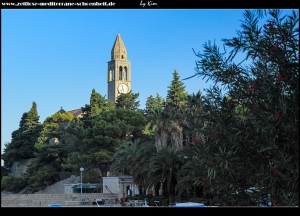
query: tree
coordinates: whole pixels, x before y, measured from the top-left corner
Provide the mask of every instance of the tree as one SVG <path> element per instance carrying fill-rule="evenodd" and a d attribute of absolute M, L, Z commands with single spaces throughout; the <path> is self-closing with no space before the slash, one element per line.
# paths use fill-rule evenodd
<path fill-rule="evenodd" d="M 49 144 L 49 140 L 53 138 L 57 138 L 61 144 L 63 142 L 62 137 L 63 132 L 73 119 L 73 115 L 71 113 L 63 111 L 64 112 L 59 111 L 49 117 L 47 117 L 43 124 L 43 127 L 39 137 L 36 144 L 35 145 L 36 149 L 37 149 L 41 146 Z"/>
<path fill-rule="evenodd" d="M 90 101 L 90 115 L 91 117 L 96 116 L 101 112 L 103 111 L 110 110 L 114 106 L 111 102 L 101 95 L 102 94 L 97 93 L 95 89 L 93 89 L 91 94 Z"/>
<path fill-rule="evenodd" d="M 9 169 L 3 166 L 1 166 L 1 181 L 4 176 L 8 176 L 9 174 Z"/>
<path fill-rule="evenodd" d="M 83 113 L 83 117 L 82 120 L 84 123 L 85 127 L 90 127 L 90 125 L 91 119 L 95 117 L 101 113 L 101 112 L 113 109 L 114 108 L 114 104 L 108 100 L 100 94 L 94 89 L 93 88 L 90 98 L 90 104 L 87 104 L 83 107 L 81 109 Z"/>
<path fill-rule="evenodd" d="M 68 131 L 69 134 L 72 133 L 72 138 L 68 144 L 69 145 L 74 146 L 69 154 L 67 160 L 63 166 L 70 171 L 73 172 L 78 170 L 79 166 L 83 166 L 87 169 L 91 169 L 96 168 L 101 170 L 101 176 L 106 176 L 110 166 L 112 157 L 118 147 L 125 141 L 129 141 L 137 139 L 142 135 L 142 131 L 145 126 L 145 119 L 142 112 L 125 109 L 111 109 L 113 110 L 104 111 L 90 121 L 90 127 L 73 126 L 75 131 Z"/>
<path fill-rule="evenodd" d="M 41 190 L 45 188 L 49 185 L 61 180 L 61 177 L 64 170 L 62 166 L 62 162 L 66 159 L 68 146 L 65 144 L 64 135 L 63 137 L 64 131 L 69 125 L 73 118 L 73 115 L 68 112 L 61 110 L 54 114 L 49 117 L 47 117 L 42 126 L 42 129 L 36 142 L 34 146 L 34 151 L 35 157 L 31 162 L 28 167 L 25 175 L 27 180 L 33 191 Z M 51 143 L 49 139 L 57 139 L 58 143 Z"/>
<path fill-rule="evenodd" d="M 112 173 L 116 174 L 117 175 L 125 175 L 123 174 L 131 175 L 135 175 L 133 167 L 137 164 L 141 165 L 138 162 L 139 152 L 141 147 L 141 143 L 140 140 L 136 140 L 133 142 L 131 141 L 123 143 L 117 150 L 114 155 L 112 159 L 112 164 L 111 169 Z"/>
<path fill-rule="evenodd" d="M 125 94 L 120 94 L 117 99 L 116 103 L 116 107 L 119 108 L 133 110 L 137 110 L 139 107 L 139 101 L 137 101 L 137 99 L 139 95 L 139 93 L 132 93 L 131 91 Z"/>
<path fill-rule="evenodd" d="M 146 102 L 145 115 L 148 123 L 144 131 L 145 134 L 153 136 L 158 123 L 159 117 L 162 113 L 164 108 L 164 99 L 158 94 L 154 97 L 152 95 L 147 98 Z"/>
<path fill-rule="evenodd" d="M 225 52 L 221 52 L 216 44 L 205 43 L 203 53 L 196 54 L 199 59 L 197 62 L 196 75 L 213 81 L 216 85 L 208 90 L 205 102 L 205 109 L 210 115 L 205 118 L 206 141 L 205 155 L 209 156 L 208 178 L 214 186 L 214 194 L 216 199 L 225 198 L 235 205 L 251 205 L 255 204 L 256 195 L 247 193 L 248 187 L 255 187 L 257 195 L 261 199 L 268 194 L 273 198 L 273 204 L 299 206 L 299 138 L 298 134 L 299 126 L 299 41 L 298 14 L 294 11 L 289 15 L 281 16 L 280 10 L 268 10 L 268 21 L 260 28 L 258 19 L 253 11 L 247 10 L 244 15 L 245 19 L 241 26 L 242 30 L 237 31 L 237 36 L 230 39 L 223 39 Z M 242 62 L 236 63 L 236 57 L 238 53 L 243 53 L 245 58 Z"/>
<path fill-rule="evenodd" d="M 12 141 L 6 144 L 2 158 L 4 162 L 5 167 L 9 168 L 12 166 L 13 162 L 18 161 L 22 159 L 26 159 L 34 157 L 33 152 L 34 152 L 33 147 L 38 137 L 41 130 L 41 127 L 39 123 L 39 117 L 37 111 L 37 107 L 34 101 L 31 108 L 28 112 L 23 113 L 21 120 L 20 119 L 19 129 L 12 132 Z"/>
<path fill-rule="evenodd" d="M 211 188 L 213 188 L 207 176 L 208 169 L 207 168 L 207 161 L 209 161 L 211 155 L 206 154 L 206 147 L 204 142 L 199 142 L 199 139 L 195 139 L 192 141 L 192 145 L 190 145 L 182 151 L 180 152 L 180 156 L 183 160 L 183 164 L 180 168 L 177 173 L 177 179 L 178 181 L 176 186 L 176 190 L 179 195 L 187 198 L 191 197 L 207 198 L 203 200 L 206 204 L 211 205 L 208 200 Z"/>
<path fill-rule="evenodd" d="M 27 114 L 27 118 L 23 119 L 25 120 L 24 125 L 24 130 L 27 130 L 35 128 L 39 123 L 39 118 L 37 110 L 37 106 L 35 102 L 34 103 L 33 101 L 32 106 L 30 110 Z M 22 128 L 20 124 L 21 129 Z"/>
<path fill-rule="evenodd" d="M 187 98 L 187 92 L 185 91 L 185 87 L 181 80 L 180 82 L 180 77 L 177 71 L 175 70 L 174 69 L 173 75 L 173 79 L 170 86 L 168 88 L 168 92 L 166 101 L 166 105 L 167 107 L 171 107 L 182 108 L 186 106 Z"/>
<path fill-rule="evenodd" d="M 67 156 L 67 152 L 64 144 L 60 143 L 59 145 L 52 145 L 46 144 L 37 146 L 35 154 L 36 156 L 30 163 L 27 168 L 25 175 L 25 177 L 33 192 L 44 189 L 48 186 L 57 182 L 61 180 L 62 174 L 64 170 L 62 166 L 62 162 L 64 161 Z"/>
<path fill-rule="evenodd" d="M 171 197 L 176 195 L 175 194 L 175 187 L 177 183 L 177 173 L 182 165 L 182 158 L 180 157 L 180 153 L 173 148 L 169 146 L 166 147 L 161 149 L 157 152 L 157 154 L 152 157 L 151 156 L 150 164 L 150 168 L 148 176 L 152 183 L 156 184 L 160 183 L 163 185 L 161 186 L 165 188 L 165 192 L 163 189 L 164 194 L 169 197 L 169 204 L 171 201 Z"/>
<path fill-rule="evenodd" d="M 154 97 L 151 95 L 147 98 L 146 103 L 145 113 L 148 119 L 157 119 L 157 116 L 163 111 L 164 99 L 157 93 L 155 97 Z"/>
<path fill-rule="evenodd" d="M 24 177 L 20 176 L 19 177 L 11 176 L 4 176 L 1 180 L 1 191 L 15 192 L 16 193 L 23 189 L 27 184 L 27 183 Z"/>
<path fill-rule="evenodd" d="M 184 116 L 184 109 L 186 108 L 188 95 L 183 84 L 179 79 L 180 78 L 176 70 L 174 70 L 173 75 L 173 79 L 169 88 L 166 101 L 163 112 L 161 112 L 157 126 L 155 132 L 155 143 L 158 150 L 166 147 L 169 143 L 176 149 L 181 149 L 183 146 L 183 142 L 185 131 L 184 131 L 187 123 Z"/>

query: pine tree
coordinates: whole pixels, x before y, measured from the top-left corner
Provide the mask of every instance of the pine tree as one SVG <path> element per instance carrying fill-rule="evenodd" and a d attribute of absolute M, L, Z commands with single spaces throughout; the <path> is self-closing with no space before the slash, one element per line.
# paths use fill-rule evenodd
<path fill-rule="evenodd" d="M 116 103 L 116 107 L 119 108 L 127 109 L 132 110 L 137 110 L 139 107 L 139 101 L 136 99 L 139 97 L 139 93 L 134 93 L 131 91 L 128 93 L 124 94 L 120 94 L 117 99 Z"/>
<path fill-rule="evenodd" d="M 11 167 L 13 162 L 18 161 L 24 159 L 32 158 L 34 152 L 33 147 L 38 137 L 41 130 L 41 126 L 39 123 L 39 118 L 37 110 L 36 102 L 33 102 L 31 109 L 27 112 L 23 113 L 21 120 L 20 119 L 19 129 L 12 132 L 12 139 L 11 143 L 7 144 L 2 157 L 5 163 L 5 167 Z"/>
<path fill-rule="evenodd" d="M 90 104 L 87 104 L 83 107 L 81 107 L 82 113 L 83 111 L 83 116 L 82 120 L 84 124 L 84 127 L 88 128 L 91 127 L 91 120 L 101 113 L 101 112 L 113 109 L 114 108 L 114 104 L 112 103 L 104 97 L 94 89 L 93 88 L 90 98 Z"/>
<path fill-rule="evenodd" d="M 170 86 L 169 85 L 168 90 L 169 88 L 166 101 L 166 106 L 178 108 L 182 108 L 186 105 L 187 101 L 187 92 L 185 91 L 185 87 L 182 81 L 180 81 L 180 77 L 177 71 L 175 70 L 174 69 L 173 75 L 173 79 Z"/>
<path fill-rule="evenodd" d="M 113 106 L 113 104 L 94 89 L 93 89 L 91 94 L 90 101 L 90 113 L 91 117 L 96 116 L 101 112 L 107 110 L 111 109 Z"/>
<path fill-rule="evenodd" d="M 183 146 L 183 142 L 185 131 L 186 123 L 184 115 L 184 110 L 187 104 L 188 96 L 187 92 L 185 90 L 185 86 L 180 79 L 179 75 L 175 69 L 173 75 L 173 79 L 169 88 L 163 112 L 159 116 L 159 118 L 155 132 L 155 143 L 158 150 L 164 148 L 170 144 L 176 149 L 181 149 Z"/>
<path fill-rule="evenodd" d="M 158 94 L 157 93 L 155 97 L 152 96 L 152 95 L 147 98 L 146 103 L 145 113 L 147 118 L 151 121 L 157 122 L 156 121 L 163 110 L 164 103 L 164 99 Z"/>

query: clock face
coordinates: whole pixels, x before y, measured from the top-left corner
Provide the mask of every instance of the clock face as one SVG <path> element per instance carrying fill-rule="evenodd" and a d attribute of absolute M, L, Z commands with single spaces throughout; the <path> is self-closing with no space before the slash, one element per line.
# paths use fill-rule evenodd
<path fill-rule="evenodd" d="M 128 93 L 128 86 L 127 85 L 123 83 L 124 84 L 119 84 L 118 89 L 119 93 Z"/>

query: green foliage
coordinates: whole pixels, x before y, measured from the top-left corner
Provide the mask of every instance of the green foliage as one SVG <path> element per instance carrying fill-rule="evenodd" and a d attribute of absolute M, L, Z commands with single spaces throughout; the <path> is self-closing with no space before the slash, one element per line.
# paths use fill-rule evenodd
<path fill-rule="evenodd" d="M 59 112 L 46 119 L 42 127 L 38 125 L 38 119 L 35 102 L 28 113 L 24 113 L 20 122 L 20 128 L 12 133 L 12 143 L 7 143 L 3 157 L 6 167 L 16 160 L 34 153 L 29 147 L 35 143 L 35 157 L 30 164 L 24 177 L 35 191 L 42 189 L 69 174 L 78 174 L 80 166 L 85 168 L 84 182 L 97 183 L 110 170 L 116 175 L 132 175 L 135 182 L 140 186 L 142 193 L 153 186 L 157 194 L 161 184 L 166 202 L 175 199 L 187 199 L 195 197 L 209 205 L 259 205 L 264 196 L 271 195 L 273 205 L 290 206 L 299 206 L 299 41 L 298 14 L 294 12 L 282 18 L 279 10 L 265 10 L 268 19 L 263 26 L 259 26 L 259 16 L 247 9 L 241 27 L 232 39 L 223 39 L 224 52 L 215 44 L 209 42 L 205 43 L 203 52 L 196 54 L 196 76 L 212 81 L 214 85 L 206 90 L 205 96 L 199 92 L 191 95 L 187 94 L 176 70 L 173 74 L 173 79 L 169 87 L 166 102 L 158 95 L 148 97 L 144 113 L 139 109 L 138 94 L 129 93 L 119 95 L 115 109 L 112 104 L 93 89 L 89 104 L 82 109 L 85 114 L 82 119 L 73 119 L 69 113 Z M 24 179 L 14 179 L 5 175 L 2 179 L 2 188 L 16 191 L 25 186 Z M 49 139 L 59 137 L 60 145 L 48 145 Z M 255 187 L 256 191 L 252 193 L 246 191 L 251 187 Z M 154 134 L 153 142 L 146 141 L 151 139 Z"/>
<path fill-rule="evenodd" d="M 60 112 L 56 112 L 56 113 L 49 117 L 45 120 L 45 123 L 52 123 L 52 122 L 57 124 L 61 126 L 66 126 L 68 122 L 72 121 L 73 117 L 73 115 L 71 113 L 67 112 L 62 113 Z"/>
<path fill-rule="evenodd" d="M 61 143 L 63 142 L 62 135 L 67 126 L 69 126 L 70 123 L 73 119 L 73 115 L 67 112 L 56 112 L 56 113 L 52 115 L 49 117 L 47 117 L 43 124 L 42 129 L 39 136 L 35 146 L 36 149 L 43 148 L 44 145 L 48 145 L 49 144 L 49 140 L 53 138 L 58 138 L 59 142 Z"/>
<path fill-rule="evenodd" d="M 165 105 L 163 111 L 159 114 L 158 119 L 156 125 L 154 137 L 155 139 L 155 144 L 158 151 L 163 148 L 164 148 L 168 145 L 172 145 L 176 149 L 181 149 L 183 146 L 183 142 L 185 134 L 185 129 L 187 125 L 185 118 L 184 110 L 185 110 L 187 103 L 188 95 L 183 84 L 179 79 L 179 76 L 176 70 L 174 70 L 173 75 L 173 79 L 169 88 Z"/>
<path fill-rule="evenodd" d="M 60 175 L 63 171 L 62 163 L 67 156 L 67 146 L 64 140 L 64 132 L 69 125 L 73 119 L 73 115 L 67 112 L 59 111 L 47 118 L 42 125 L 42 129 L 36 142 L 34 146 L 34 152 L 35 156 L 33 160 L 29 165 L 27 171 L 25 175 L 33 191 L 37 191 L 43 189 L 47 186 L 61 180 Z M 57 137 L 59 144 L 50 144 L 49 140 Z"/>
<path fill-rule="evenodd" d="M 60 174 L 64 171 L 62 166 L 62 162 L 64 161 L 67 156 L 66 147 L 64 144 L 54 145 L 45 144 L 37 148 L 35 154 L 36 156 L 28 166 L 25 176 L 32 190 L 35 191 L 41 190 L 54 183 L 61 180 Z"/>
<path fill-rule="evenodd" d="M 137 110 L 139 107 L 139 101 L 137 101 L 137 99 L 139 95 L 139 93 L 132 93 L 131 91 L 125 94 L 120 94 L 117 99 L 116 103 L 116 107 L 119 108 L 133 110 Z"/>
<path fill-rule="evenodd" d="M 147 135 L 153 136 L 159 120 L 160 116 L 161 116 L 164 109 L 164 99 L 158 94 L 154 97 L 152 95 L 147 98 L 146 102 L 146 106 L 145 110 L 144 110 L 147 121 L 149 122 L 144 130 L 144 134 Z"/>
<path fill-rule="evenodd" d="M 257 205 L 256 198 L 269 194 L 280 205 L 299 205 L 299 138 L 298 134 L 299 126 L 299 81 L 299 49 L 299 42 L 298 15 L 294 12 L 290 15 L 281 18 L 279 10 L 268 10 L 269 17 L 263 27 L 258 27 L 258 17 L 248 9 L 245 13 L 245 20 L 241 26 L 242 30 L 237 32 L 237 37 L 223 40 L 225 49 L 229 48 L 230 52 L 221 53 L 216 45 L 208 43 L 204 44 L 203 54 L 197 54 L 198 57 L 196 75 L 206 78 L 225 88 L 225 93 L 216 85 L 208 90 L 203 110 L 210 114 L 204 118 L 205 126 L 198 125 L 205 136 L 197 141 L 196 146 L 203 145 L 202 164 L 201 168 L 207 170 L 207 177 L 211 188 L 203 189 L 210 193 L 213 188 L 214 199 L 220 201 L 222 197 L 227 197 L 226 205 Z M 241 52 L 245 53 L 245 61 L 235 64 L 236 56 Z M 254 195 L 245 192 L 248 187 L 255 187 L 260 190 Z M 200 179 L 204 179 L 201 174 Z"/>
<path fill-rule="evenodd" d="M 168 92 L 166 100 L 166 104 L 167 106 L 172 107 L 181 108 L 186 106 L 187 96 L 188 95 L 186 91 L 185 92 L 185 87 L 181 80 L 180 82 L 180 77 L 177 71 L 175 70 L 174 69 L 173 75 L 173 79 L 170 86 L 168 88 Z"/>
<path fill-rule="evenodd" d="M 29 112 L 24 113 L 21 119 L 20 123 L 20 127 L 19 127 L 22 131 L 26 131 L 35 128 L 39 123 L 39 117 L 37 111 L 37 106 L 35 102 L 34 103 L 33 101 L 32 106 Z"/>
<path fill-rule="evenodd" d="M 152 157 L 150 161 L 150 165 L 151 169 L 149 175 L 153 181 L 153 182 L 158 183 L 161 181 L 166 188 L 165 193 L 167 195 L 172 196 L 170 195 L 175 195 L 175 186 L 177 183 L 177 173 L 181 167 L 183 158 L 181 158 L 179 152 L 175 149 L 169 146 L 163 148 L 157 152 L 157 154 Z"/>
<path fill-rule="evenodd" d="M 82 181 L 86 183 L 95 183 L 99 184 L 99 183 L 101 180 L 101 175 L 102 177 L 100 170 L 98 169 L 93 168 L 91 169 L 85 169 L 82 176 L 83 178 L 83 180 Z M 79 173 L 79 169 L 78 167 L 78 171 Z"/>
<path fill-rule="evenodd" d="M 94 118 L 102 112 L 104 111 L 108 111 L 112 109 L 114 109 L 115 105 L 96 91 L 97 90 L 93 89 L 90 98 L 90 104 L 86 104 L 85 107 L 83 107 L 81 108 L 83 113 L 83 118 L 81 119 L 84 125 L 84 127 L 91 127 L 91 122 L 93 118 Z"/>
<path fill-rule="evenodd" d="M 102 94 L 97 93 L 95 89 L 93 89 L 91 94 L 90 101 L 90 111 L 89 115 L 92 117 L 99 115 L 102 111 L 106 111 L 112 109 L 114 106 L 111 102 L 101 95 Z"/>
<path fill-rule="evenodd" d="M 5 168 L 7 167 L 1 166 L 1 181 L 4 176 L 8 176 L 9 172 L 9 169 Z"/>
<path fill-rule="evenodd" d="M 39 124 L 39 118 L 36 107 L 36 103 L 34 101 L 30 110 L 23 114 L 19 124 L 20 126 L 18 130 L 13 131 L 12 136 L 12 140 L 10 143 L 6 143 L 4 151 L 2 158 L 4 162 L 5 167 L 10 168 L 14 161 L 18 161 L 22 159 L 26 159 L 34 157 L 33 152 L 34 152 L 33 147 L 38 137 L 41 130 L 41 126 Z"/>
<path fill-rule="evenodd" d="M 134 176 L 134 181 L 138 184 L 144 189 L 146 189 L 155 183 L 148 177 L 150 177 L 149 173 L 151 169 L 150 162 L 151 159 L 156 153 L 155 145 L 150 142 L 146 142 L 140 139 L 133 141 L 129 141 L 122 144 L 116 151 L 112 159 L 112 164 L 110 168 L 114 175 L 123 175 L 125 174 Z"/>
<path fill-rule="evenodd" d="M 70 140 L 68 137 L 68 142 L 72 147 L 67 159 L 63 166 L 66 170 L 76 173 L 80 166 L 90 169 L 91 168 L 97 168 L 101 170 L 101 176 L 105 176 L 110 166 L 112 157 L 117 147 L 119 147 L 123 141 L 136 139 L 142 136 L 142 131 L 146 123 L 142 112 L 125 109 L 114 109 L 102 112 L 96 117 L 91 119 L 90 123 L 90 127 L 79 126 L 74 128 L 77 132 L 72 132 L 71 128 L 67 131 L 68 136 L 72 137 Z"/>
<path fill-rule="evenodd" d="M 96 138 L 96 143 L 98 143 L 107 149 L 113 150 L 120 144 L 120 140 L 131 139 L 135 139 L 141 136 L 142 130 L 145 124 L 145 119 L 143 116 L 142 112 L 138 111 L 134 111 L 126 109 L 125 110 L 121 109 L 115 109 L 115 110 L 104 112 L 93 121 L 93 126 L 90 130 L 92 137 Z"/>
<path fill-rule="evenodd" d="M 163 110 L 164 103 L 164 99 L 158 94 L 154 97 L 151 95 L 147 98 L 146 103 L 145 113 L 147 118 L 149 119 L 153 119 L 153 120 L 157 119 L 157 118 Z"/>
<path fill-rule="evenodd" d="M 120 175 L 126 174 L 134 177 L 134 181 L 142 187 L 144 191 L 148 188 L 159 186 L 162 182 L 164 189 L 164 195 L 171 196 L 175 195 L 175 186 L 177 182 L 176 175 L 182 164 L 182 159 L 180 153 L 171 147 L 164 148 L 157 152 L 154 144 L 140 140 L 136 140 L 133 142 L 127 142 L 120 146 L 116 152 L 113 157 L 111 168 L 113 174 Z"/>
<path fill-rule="evenodd" d="M 21 177 L 7 176 L 3 176 L 3 178 L 1 180 L 1 191 L 16 192 L 18 192 L 27 186 L 27 182 L 26 182 L 25 178 Z"/>

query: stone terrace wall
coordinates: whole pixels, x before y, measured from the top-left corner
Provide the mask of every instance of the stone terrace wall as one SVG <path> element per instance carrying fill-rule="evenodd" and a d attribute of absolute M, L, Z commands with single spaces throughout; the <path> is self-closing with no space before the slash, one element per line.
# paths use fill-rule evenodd
<path fill-rule="evenodd" d="M 71 195 L 63 194 L 1 194 L 1 207 L 48 207 L 49 204 L 56 203 L 62 204 L 64 206 L 80 206 L 80 194 L 69 194 Z M 107 203 L 114 203 L 115 201 L 114 196 L 118 196 L 116 194 L 90 193 L 83 193 L 82 198 L 87 202 L 84 204 L 91 204 L 96 201 L 96 198 L 103 199 Z"/>

